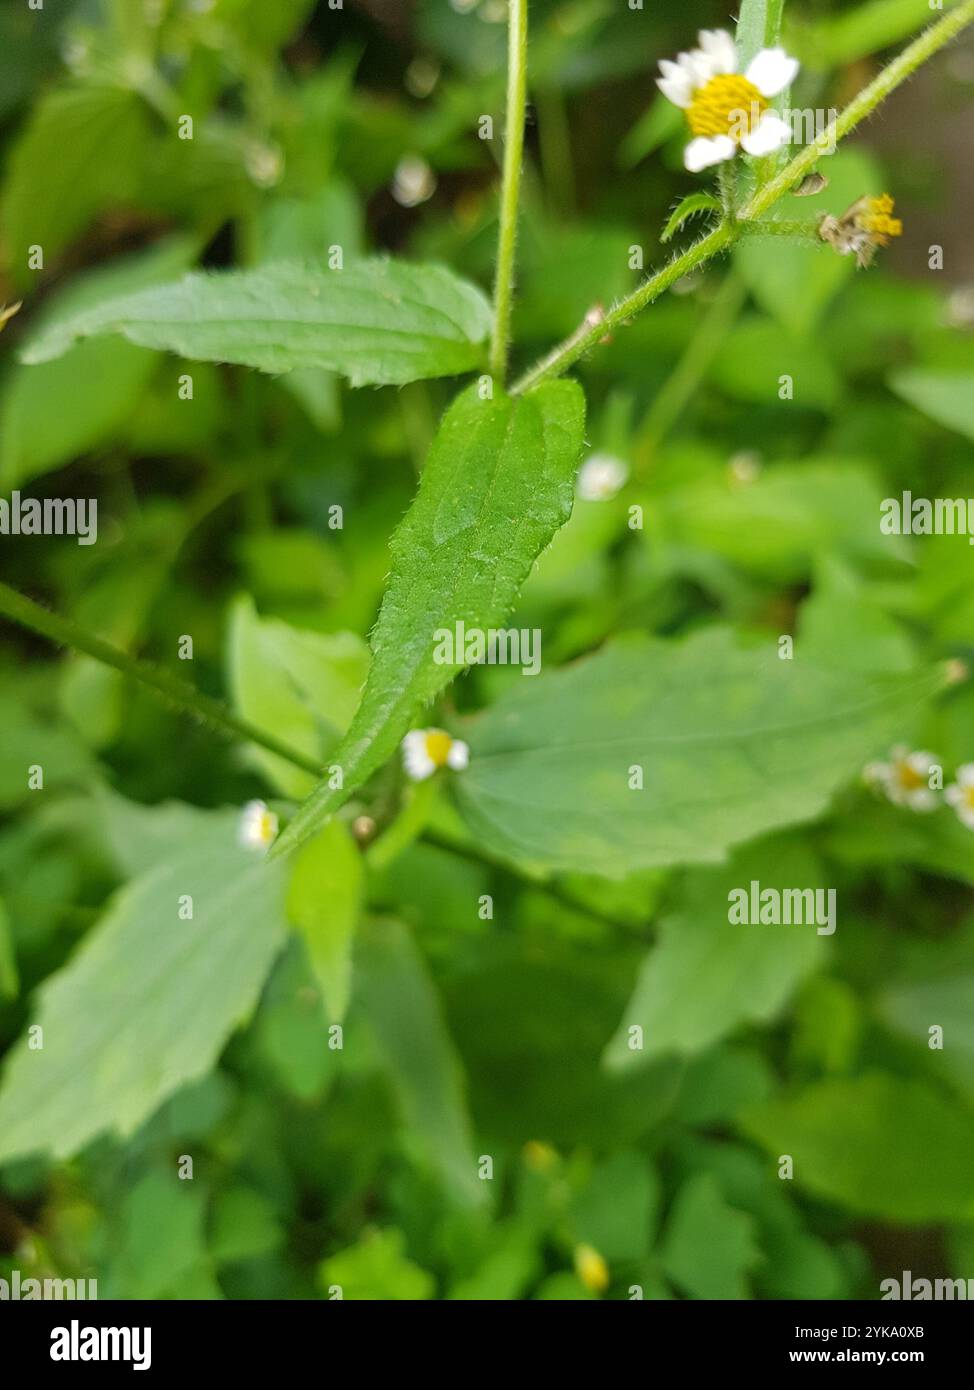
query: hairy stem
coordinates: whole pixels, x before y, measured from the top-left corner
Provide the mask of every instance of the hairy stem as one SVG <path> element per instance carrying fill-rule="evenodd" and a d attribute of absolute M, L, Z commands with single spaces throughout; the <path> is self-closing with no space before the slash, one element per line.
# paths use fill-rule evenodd
<path fill-rule="evenodd" d="M 500 212 L 500 227 L 494 295 L 494 325 L 490 356 L 490 371 L 502 382 L 506 373 L 509 348 L 514 269 L 525 124 L 527 53 L 527 0 L 509 0 L 509 34 L 507 100 Z"/>
<path fill-rule="evenodd" d="M 220 702 L 197 691 L 192 685 L 162 668 L 140 661 L 96 636 L 73 620 L 52 612 L 4 583 L 0 583 L 0 615 L 60 645 L 73 649 L 117 670 L 169 704 L 232 736 L 247 740 L 319 777 L 324 770 L 315 760 L 279 741 L 273 736 L 235 715 Z"/>
<path fill-rule="evenodd" d="M 723 222 L 693 246 L 647 278 L 637 290 L 613 306 L 599 325 L 579 328 L 516 382 L 511 392 L 518 395 L 564 372 L 612 329 L 625 323 L 657 298 L 678 279 L 721 252 L 745 233 L 741 224 L 758 219 L 809 172 L 821 157 L 854 129 L 925 62 L 955 38 L 974 18 L 974 0 L 967 0 L 929 28 L 889 64 L 839 114 L 813 143 L 805 147 L 739 209 L 736 223 Z"/>

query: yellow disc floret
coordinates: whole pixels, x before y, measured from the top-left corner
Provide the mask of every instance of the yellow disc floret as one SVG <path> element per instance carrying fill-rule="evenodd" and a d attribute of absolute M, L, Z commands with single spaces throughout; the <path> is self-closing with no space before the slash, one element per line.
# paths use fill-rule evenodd
<path fill-rule="evenodd" d="M 687 121 L 694 136 L 711 137 L 728 134 L 738 142 L 757 125 L 768 106 L 768 102 L 755 85 L 740 74 L 723 74 L 714 77 L 695 92 L 687 111 Z"/>
<path fill-rule="evenodd" d="M 885 246 L 891 238 L 901 236 L 903 228 L 902 220 L 892 216 L 894 201 L 890 195 L 885 194 L 869 199 L 867 209 L 862 220 L 864 228 L 876 244 Z"/>
<path fill-rule="evenodd" d="M 449 734 L 440 730 L 428 730 L 426 734 L 426 751 L 430 759 L 437 768 L 441 768 L 447 766 L 449 754 L 453 741 Z"/>

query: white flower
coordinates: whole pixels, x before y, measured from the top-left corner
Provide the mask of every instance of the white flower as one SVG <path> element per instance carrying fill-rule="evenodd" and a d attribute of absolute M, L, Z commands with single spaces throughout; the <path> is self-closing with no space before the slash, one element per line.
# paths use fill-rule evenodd
<path fill-rule="evenodd" d="M 945 789 L 945 799 L 955 810 L 958 817 L 967 828 L 974 830 L 974 763 L 969 763 L 958 767 L 956 775 L 956 782 Z"/>
<path fill-rule="evenodd" d="M 578 497 L 586 501 L 599 501 L 608 500 L 616 496 L 629 478 L 629 468 L 625 461 L 613 455 L 602 453 L 596 453 L 589 456 L 579 470 L 576 483 L 576 492 Z"/>
<path fill-rule="evenodd" d="M 661 60 L 657 86 L 667 99 L 685 111 L 693 138 L 686 147 L 683 158 L 687 169 L 694 173 L 732 158 L 739 148 L 754 156 L 769 154 L 791 141 L 791 127 L 769 108 L 769 100 L 788 88 L 799 70 L 799 63 L 780 47 L 762 49 L 741 74 L 739 56 L 732 36 L 724 30 L 699 31 L 699 48 L 679 54 L 676 61 Z"/>
<path fill-rule="evenodd" d="M 411 208 L 418 206 L 429 199 L 435 191 L 437 182 L 434 172 L 424 159 L 415 155 L 407 155 L 401 159 L 395 170 L 392 186 L 392 196 L 402 207 Z"/>
<path fill-rule="evenodd" d="M 277 815 L 267 807 L 266 803 L 261 800 L 252 800 L 244 806 L 241 816 L 238 833 L 240 842 L 245 848 L 253 850 L 266 850 L 277 835 L 279 824 Z"/>
<path fill-rule="evenodd" d="M 924 813 L 936 810 L 938 803 L 937 793 L 930 785 L 931 772 L 939 766 L 934 755 L 926 751 L 911 751 L 904 745 L 897 745 L 890 754 L 890 761 L 870 763 L 864 770 L 863 776 L 869 784 L 879 788 L 893 804 L 906 807 L 912 811 Z"/>
<path fill-rule="evenodd" d="M 411 730 L 403 739 L 401 745 L 404 765 L 407 775 L 414 781 L 426 780 L 440 768 L 447 767 L 459 772 L 468 766 L 469 759 L 469 747 L 464 741 L 454 739 L 443 730 L 432 728 L 423 730 Z"/>

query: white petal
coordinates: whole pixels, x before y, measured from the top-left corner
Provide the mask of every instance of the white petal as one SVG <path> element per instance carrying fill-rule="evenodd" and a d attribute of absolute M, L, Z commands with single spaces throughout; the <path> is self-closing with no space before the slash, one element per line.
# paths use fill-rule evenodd
<path fill-rule="evenodd" d="M 414 780 L 424 780 L 432 775 L 437 769 L 426 748 L 426 730 L 412 730 L 403 738 L 401 746 L 405 768 L 409 776 Z"/>
<path fill-rule="evenodd" d="M 461 740 L 454 740 L 451 744 L 447 757 L 447 763 L 452 770 L 464 770 L 469 764 L 469 746 Z"/>
<path fill-rule="evenodd" d="M 712 62 L 716 64 L 715 73 L 729 74 L 737 72 L 738 58 L 736 46 L 730 34 L 723 30 L 701 30 L 698 36 L 700 49 L 709 56 Z"/>
<path fill-rule="evenodd" d="M 908 794 L 907 804 L 912 811 L 920 813 L 928 813 L 937 809 L 938 801 L 936 794 L 931 789 L 918 789 Z"/>
<path fill-rule="evenodd" d="M 732 158 L 736 151 L 735 143 L 729 136 L 719 135 L 714 137 L 697 137 L 686 146 L 684 153 L 685 167 L 691 172 L 697 172 Z"/>
<path fill-rule="evenodd" d="M 947 803 L 953 807 L 961 805 L 965 799 L 963 787 L 955 784 L 951 784 L 945 788 L 944 796 Z"/>
<path fill-rule="evenodd" d="M 747 134 L 742 137 L 741 142 L 742 148 L 753 157 L 766 155 L 789 143 L 791 139 L 791 126 L 774 113 L 769 111 L 764 114 L 758 124 Z"/>
<path fill-rule="evenodd" d="M 974 808 L 967 805 L 958 809 L 958 816 L 962 823 L 968 828 L 974 830 Z"/>
<path fill-rule="evenodd" d="M 749 65 L 745 73 L 746 78 L 753 83 L 765 97 L 774 97 L 787 88 L 795 78 L 800 66 L 798 60 L 790 57 L 782 47 L 760 50 Z"/>
<path fill-rule="evenodd" d="M 677 64 L 686 74 L 695 88 L 703 86 L 716 74 L 716 70 L 710 57 L 700 49 L 696 49 L 689 52 L 681 52 L 677 57 Z"/>
<path fill-rule="evenodd" d="M 967 787 L 974 786 L 974 762 L 959 766 L 956 773 L 957 783 L 962 787 Z"/>
<path fill-rule="evenodd" d="M 692 100 L 693 82 L 688 73 L 681 67 L 667 60 L 662 60 L 659 65 L 662 76 L 656 80 L 657 87 L 668 100 L 680 108 L 687 108 Z"/>

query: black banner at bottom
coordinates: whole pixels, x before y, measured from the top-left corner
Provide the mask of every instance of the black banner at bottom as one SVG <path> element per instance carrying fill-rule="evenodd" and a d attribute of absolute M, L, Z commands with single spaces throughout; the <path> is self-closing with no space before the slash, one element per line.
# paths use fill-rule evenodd
<path fill-rule="evenodd" d="M 499 1372 L 511 1370 L 512 1349 L 506 1338 L 501 1304 L 453 1304 L 438 1317 L 432 1304 L 214 1302 L 0 1302 L 0 1352 L 6 1372 L 62 1368 L 65 1381 L 86 1373 L 171 1377 L 183 1371 L 280 1372 L 283 1357 L 296 1355 L 325 1367 L 338 1350 L 353 1352 L 347 1337 L 365 1338 L 357 1348 L 372 1369 L 383 1347 L 401 1372 L 416 1355 L 427 1366 L 435 1357 L 436 1342 L 424 1341 L 422 1353 L 414 1350 L 416 1333 L 431 1337 L 463 1331 L 479 1376 L 496 1360 Z M 966 1302 L 724 1303 L 648 1302 L 574 1305 L 571 1325 L 563 1325 L 553 1302 L 514 1311 L 509 1326 L 523 1348 L 524 1336 L 543 1337 L 536 1354 L 557 1360 L 559 1346 L 577 1355 L 579 1334 L 600 1339 L 591 1348 L 611 1346 L 613 1361 L 629 1350 L 644 1361 L 650 1346 L 654 1362 L 665 1352 L 684 1370 L 768 1368 L 780 1372 L 804 1364 L 948 1370 L 969 1349 L 972 1323 Z"/>

